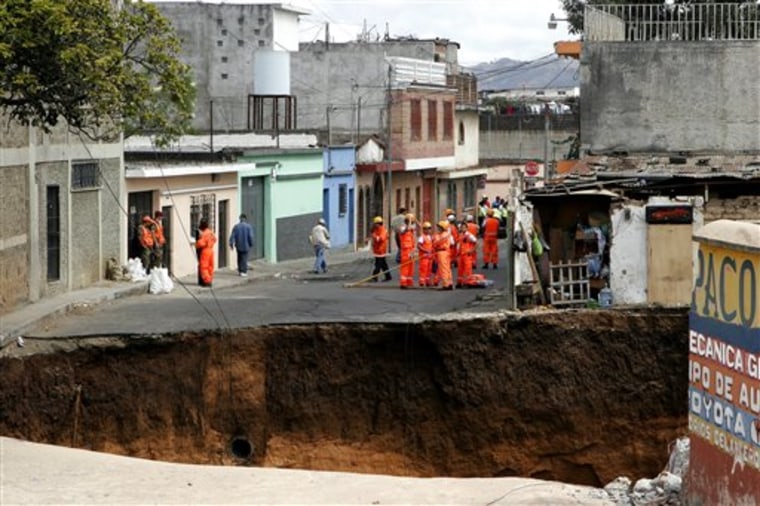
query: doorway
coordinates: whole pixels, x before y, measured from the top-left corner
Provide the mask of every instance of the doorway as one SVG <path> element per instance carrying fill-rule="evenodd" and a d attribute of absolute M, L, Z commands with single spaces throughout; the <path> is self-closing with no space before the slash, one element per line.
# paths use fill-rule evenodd
<path fill-rule="evenodd" d="M 128 198 L 128 209 L 129 213 L 128 220 L 128 258 L 139 258 L 141 249 L 137 235 L 137 228 L 141 221 L 141 217 L 145 214 L 152 216 L 153 191 L 145 191 L 143 192 L 137 192 L 129 193 Z"/>
<path fill-rule="evenodd" d="M 251 252 L 252 258 L 260 258 L 264 257 L 265 234 L 266 234 L 265 223 L 265 189 L 264 177 L 244 177 L 241 181 L 242 188 L 241 195 L 241 205 L 242 213 L 246 214 L 253 230 L 254 244 Z"/>
<path fill-rule="evenodd" d="M 172 217 L 173 207 L 169 206 L 163 206 L 161 210 L 163 214 L 162 224 L 165 240 L 163 255 L 163 264 L 171 275 L 172 271 Z"/>
<path fill-rule="evenodd" d="M 220 200 L 218 204 L 218 213 L 217 242 L 218 250 L 217 254 L 218 258 L 217 264 L 219 269 L 228 267 L 228 243 L 226 239 L 228 227 L 228 218 L 229 200 Z"/>

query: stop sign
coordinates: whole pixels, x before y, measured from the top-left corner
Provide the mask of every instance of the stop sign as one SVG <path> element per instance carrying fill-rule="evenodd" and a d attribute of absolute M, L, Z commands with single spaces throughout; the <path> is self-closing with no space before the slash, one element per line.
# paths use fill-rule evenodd
<path fill-rule="evenodd" d="M 538 175 L 539 173 L 539 165 L 537 162 L 533 161 L 528 161 L 525 165 L 525 172 L 527 176 L 534 177 Z"/>

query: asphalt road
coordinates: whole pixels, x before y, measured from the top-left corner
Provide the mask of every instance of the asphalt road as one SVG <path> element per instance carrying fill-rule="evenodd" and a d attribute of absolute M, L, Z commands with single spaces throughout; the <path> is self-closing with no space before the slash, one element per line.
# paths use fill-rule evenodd
<path fill-rule="evenodd" d="M 430 289 L 399 290 L 397 274 L 392 282 L 370 283 L 353 288 L 345 287 L 347 283 L 361 279 L 371 273 L 371 264 L 354 262 L 332 267 L 329 274 L 317 275 L 304 272 L 284 273 L 282 277 L 274 279 L 250 279 L 243 283 L 225 287 L 223 275 L 234 276 L 230 273 L 217 274 L 218 286 L 212 290 L 194 285 L 176 286 L 171 294 L 134 296 L 88 307 L 81 307 L 65 315 L 42 323 L 25 335 L 29 337 L 49 338 L 77 336 L 155 334 L 225 328 L 241 328 L 273 324 L 324 322 L 410 322 L 450 312 L 479 312 L 494 311 L 506 307 L 503 297 L 505 270 L 480 271 L 495 282 L 491 287 L 483 289 L 460 289 L 449 291 Z"/>

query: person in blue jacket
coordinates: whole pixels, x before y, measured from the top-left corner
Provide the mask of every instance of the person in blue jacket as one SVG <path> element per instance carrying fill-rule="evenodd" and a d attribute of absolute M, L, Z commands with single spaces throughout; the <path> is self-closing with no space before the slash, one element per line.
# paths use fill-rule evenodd
<path fill-rule="evenodd" d="M 237 264 L 240 277 L 248 277 L 248 256 L 253 244 L 253 231 L 252 227 L 247 221 L 247 217 L 244 213 L 239 216 L 240 221 L 233 228 L 229 240 L 230 247 L 237 252 Z"/>

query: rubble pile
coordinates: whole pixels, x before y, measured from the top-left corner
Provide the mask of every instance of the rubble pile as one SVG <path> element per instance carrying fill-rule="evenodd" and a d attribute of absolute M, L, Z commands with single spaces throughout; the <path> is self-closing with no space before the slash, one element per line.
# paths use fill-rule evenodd
<path fill-rule="evenodd" d="M 641 478 L 634 485 L 628 477 L 618 477 L 603 488 L 617 506 L 669 506 L 682 504 L 683 480 L 688 468 L 690 442 L 688 437 L 682 437 L 675 441 L 670 456 L 668 466 L 655 479 Z"/>

